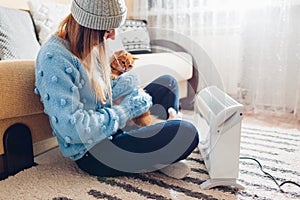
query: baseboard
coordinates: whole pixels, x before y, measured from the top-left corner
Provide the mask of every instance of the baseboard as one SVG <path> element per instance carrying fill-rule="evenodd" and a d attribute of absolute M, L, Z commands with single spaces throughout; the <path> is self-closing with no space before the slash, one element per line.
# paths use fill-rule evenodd
<path fill-rule="evenodd" d="M 51 138 L 40 141 L 33 144 L 33 150 L 34 156 L 37 156 L 50 150 L 58 146 L 57 139 L 56 137 L 51 137 Z"/>

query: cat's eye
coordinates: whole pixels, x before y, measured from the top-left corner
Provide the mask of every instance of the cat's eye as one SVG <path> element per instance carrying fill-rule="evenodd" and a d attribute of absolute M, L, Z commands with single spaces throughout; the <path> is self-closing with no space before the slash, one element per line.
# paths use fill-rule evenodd
<path fill-rule="evenodd" d="M 127 63 L 125 61 L 121 61 L 123 62 L 121 63 L 125 65 Z"/>

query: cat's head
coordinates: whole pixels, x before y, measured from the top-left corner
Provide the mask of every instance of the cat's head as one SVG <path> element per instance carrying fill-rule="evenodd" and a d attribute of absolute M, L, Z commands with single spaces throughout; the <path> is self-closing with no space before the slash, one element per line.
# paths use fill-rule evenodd
<path fill-rule="evenodd" d="M 110 65 L 112 69 L 112 73 L 118 73 L 118 75 L 122 74 L 124 72 L 131 70 L 134 66 L 134 61 L 138 59 L 130 53 L 124 50 L 116 50 L 110 60 Z"/>

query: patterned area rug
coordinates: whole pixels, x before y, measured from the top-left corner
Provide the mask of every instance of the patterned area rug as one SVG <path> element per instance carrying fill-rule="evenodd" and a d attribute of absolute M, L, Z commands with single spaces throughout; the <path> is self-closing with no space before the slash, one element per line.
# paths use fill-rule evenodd
<path fill-rule="evenodd" d="M 0 182 L 0 199 L 23 199 L 82 200 L 109 199 L 107 200 L 158 199 L 166 199 L 183 200 L 196 199 L 217 200 L 221 199 L 228 200 L 238 199 L 249 200 L 257 199 L 270 200 L 300 199 L 300 188 L 293 185 L 286 184 L 282 188 L 284 192 L 279 191 L 275 183 L 261 172 L 257 164 L 251 160 L 240 160 L 240 173 L 238 182 L 244 186 L 245 190 L 239 190 L 229 187 L 219 187 L 208 190 L 201 190 L 199 185 L 209 178 L 204 162 L 200 155 L 198 150 L 195 150 L 187 160 L 192 170 L 188 177 L 181 180 L 175 180 L 164 175 L 158 172 L 154 173 L 140 174 L 133 177 L 101 178 L 90 176 L 80 171 L 74 163 L 68 159 L 62 157 L 58 149 L 54 149 L 34 159 L 39 165 L 23 171 L 14 176 Z M 260 161 L 265 171 L 273 175 L 279 183 L 287 180 L 291 180 L 300 183 L 300 132 L 296 130 L 291 130 L 262 127 L 258 127 L 243 125 L 242 129 L 241 156 L 250 157 L 254 158 Z"/>

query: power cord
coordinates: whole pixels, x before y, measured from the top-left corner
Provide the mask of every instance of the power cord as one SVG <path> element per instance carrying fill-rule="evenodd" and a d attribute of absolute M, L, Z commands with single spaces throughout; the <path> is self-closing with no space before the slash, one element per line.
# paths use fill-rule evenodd
<path fill-rule="evenodd" d="M 240 157 L 240 159 L 248 160 L 252 160 L 256 162 L 259 166 L 261 171 L 268 177 L 273 180 L 278 187 L 281 192 L 284 192 L 282 188 L 281 187 L 286 184 L 292 184 L 298 186 L 300 189 L 300 185 L 298 183 L 291 181 L 285 181 L 279 184 L 277 180 L 276 180 L 274 176 L 273 176 L 269 173 L 265 171 L 264 170 L 261 164 L 257 159 L 249 157 Z"/>

